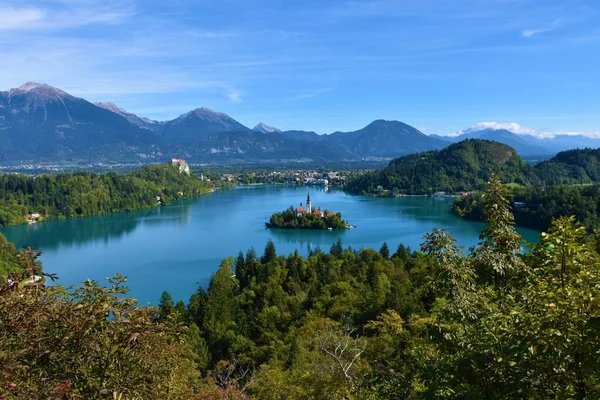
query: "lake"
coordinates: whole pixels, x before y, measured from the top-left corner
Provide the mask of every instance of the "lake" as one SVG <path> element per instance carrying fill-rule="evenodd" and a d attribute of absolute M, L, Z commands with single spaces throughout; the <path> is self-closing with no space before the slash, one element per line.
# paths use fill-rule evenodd
<path fill-rule="evenodd" d="M 270 238 L 274 241 L 278 254 L 290 254 L 296 249 L 305 255 L 318 246 L 325 252 L 339 239 L 347 246 L 379 249 L 385 240 L 393 253 L 400 242 L 417 250 L 424 235 L 436 227 L 449 228 L 460 245 L 468 247 L 476 244 L 483 224 L 461 220 L 449 212 L 453 199 L 420 197 L 376 198 L 350 195 L 341 191 L 323 188 L 288 186 L 251 186 L 222 190 L 213 194 L 178 201 L 170 205 L 147 210 L 104 216 L 17 226 L 2 228 L 1 232 L 19 248 L 26 245 L 43 250 L 44 271 L 59 275 L 59 283 L 69 285 L 91 279 L 104 283 L 104 278 L 120 273 L 129 277 L 130 294 L 142 303 L 157 303 L 163 290 L 168 290 L 176 300 L 187 300 L 200 284 L 206 288 L 212 274 L 219 266 L 222 259 L 254 247 L 258 255 L 262 255 L 265 245 Z M 304 203 L 309 189 L 313 206 L 343 213 L 343 218 L 357 228 L 341 231 L 318 231 L 265 229 L 264 224 L 273 213 Z M 532 230 L 518 229 L 527 241 L 535 241 L 538 233 Z"/>

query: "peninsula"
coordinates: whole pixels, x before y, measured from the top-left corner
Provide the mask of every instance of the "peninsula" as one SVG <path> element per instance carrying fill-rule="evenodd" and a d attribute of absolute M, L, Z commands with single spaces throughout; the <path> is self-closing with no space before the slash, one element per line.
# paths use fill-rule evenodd
<path fill-rule="evenodd" d="M 269 221 L 265 224 L 267 228 L 302 229 L 347 229 L 353 227 L 342 219 L 341 213 L 337 213 L 327 210 L 322 211 L 320 208 L 313 208 L 309 194 L 308 193 L 305 208 L 302 203 L 298 208 L 291 207 L 284 211 L 272 215 Z"/>

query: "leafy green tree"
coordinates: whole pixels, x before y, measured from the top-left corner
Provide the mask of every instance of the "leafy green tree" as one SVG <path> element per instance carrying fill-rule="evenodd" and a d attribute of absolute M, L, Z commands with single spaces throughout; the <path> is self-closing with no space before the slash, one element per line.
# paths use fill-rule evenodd
<path fill-rule="evenodd" d="M 490 279 L 500 286 L 509 285 L 511 280 L 523 278 L 525 267 L 520 257 L 523 239 L 514 228 L 514 218 L 509 201 L 509 191 L 493 173 L 483 193 L 484 206 L 487 223 L 480 236 L 481 242 L 475 250 L 474 255 L 480 264 L 480 268 L 483 268 L 482 275 L 483 279 Z"/>
<path fill-rule="evenodd" d="M 560 398 L 596 398 L 600 396 L 600 367 L 596 355 L 600 350 L 600 299 L 597 294 L 600 283 L 600 258 L 591 243 L 585 240 L 585 228 L 575 226 L 574 218 L 563 217 L 553 223 L 548 233 L 542 234 L 541 240 L 527 257 L 533 267 L 533 272 L 524 291 L 524 298 L 529 300 L 519 311 L 518 317 L 523 322 L 517 325 L 516 337 L 529 345 L 526 361 L 532 365 L 526 372 L 528 379 L 542 395 Z"/>
<path fill-rule="evenodd" d="M 0 304 L 0 379 L 0 397 L 10 399 L 28 399 L 51 398 L 72 399 L 105 398 L 183 399 L 192 397 L 199 378 L 196 365 L 192 359 L 180 327 L 171 321 L 157 323 L 153 320 L 156 309 L 136 306 L 134 299 L 123 297 L 126 292 L 125 279 L 118 275 L 109 280 L 110 287 L 103 287 L 90 280 L 70 291 L 59 285 L 36 290 L 19 288 L 3 292 Z"/>

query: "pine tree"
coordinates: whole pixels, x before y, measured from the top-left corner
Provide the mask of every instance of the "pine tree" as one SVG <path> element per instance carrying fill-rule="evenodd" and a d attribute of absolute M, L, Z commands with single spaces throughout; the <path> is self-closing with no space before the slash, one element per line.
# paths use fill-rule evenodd
<path fill-rule="evenodd" d="M 245 265 L 248 266 L 256 260 L 257 260 L 257 257 L 255 249 L 252 246 L 247 252 L 246 254 Z"/>
<path fill-rule="evenodd" d="M 390 255 L 389 247 L 388 246 L 387 242 L 384 242 L 382 246 L 379 251 L 379 252 L 384 258 L 389 259 Z"/>
<path fill-rule="evenodd" d="M 241 288 L 245 288 L 248 284 L 248 277 L 244 255 L 242 251 L 240 251 L 236 260 L 235 269 L 235 274 L 237 278 Z"/>
<path fill-rule="evenodd" d="M 173 299 L 169 292 L 165 290 L 161 295 L 159 303 L 159 310 L 160 320 L 164 320 L 175 310 L 174 303 Z"/>
<path fill-rule="evenodd" d="M 343 251 L 343 247 L 341 239 L 338 239 L 337 242 L 332 245 L 330 250 L 330 254 L 335 255 L 333 256 L 339 257 L 342 255 Z"/>
<path fill-rule="evenodd" d="M 408 249 L 401 243 L 392 257 L 394 258 L 396 257 L 400 259 L 405 263 L 409 260 L 410 254 Z"/>
<path fill-rule="evenodd" d="M 272 240 L 269 240 L 265 248 L 265 250 L 262 259 L 261 257 L 261 262 L 264 264 L 268 263 L 275 260 L 277 256 L 276 253 L 276 249 L 274 244 Z"/>

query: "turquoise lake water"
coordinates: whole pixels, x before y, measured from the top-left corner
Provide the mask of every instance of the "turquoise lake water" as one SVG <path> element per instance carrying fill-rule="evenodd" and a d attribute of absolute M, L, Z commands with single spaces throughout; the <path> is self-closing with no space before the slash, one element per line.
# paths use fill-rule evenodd
<path fill-rule="evenodd" d="M 199 285 L 207 286 L 211 275 L 219 266 L 221 260 L 253 246 L 260 257 L 268 240 L 273 239 L 279 254 L 288 254 L 297 249 L 305 255 L 318 245 L 325 252 L 339 239 L 347 246 L 379 249 L 385 240 L 393 253 L 400 242 L 417 250 L 424 235 L 434 228 L 449 228 L 459 244 L 468 247 L 476 244 L 483 224 L 461 220 L 449 212 L 453 199 L 417 197 L 391 198 L 374 198 L 350 195 L 342 191 L 292 186 L 255 186 L 227 189 L 212 194 L 176 202 L 168 206 L 142 211 L 64 221 L 54 221 L 3 228 L 2 233 L 19 247 L 26 245 L 41 249 L 44 270 L 59 275 L 59 283 L 69 285 L 84 281 L 88 278 L 103 282 L 105 277 L 120 273 L 129 277 L 130 295 L 145 303 L 156 303 L 162 291 L 167 289 L 176 300 L 186 301 Z M 357 228 L 341 231 L 280 230 L 264 228 L 264 224 L 273 213 L 305 202 L 308 189 L 314 206 L 342 213 L 344 218 Z M 527 241 L 535 241 L 538 233 L 532 230 L 519 229 Z"/>

